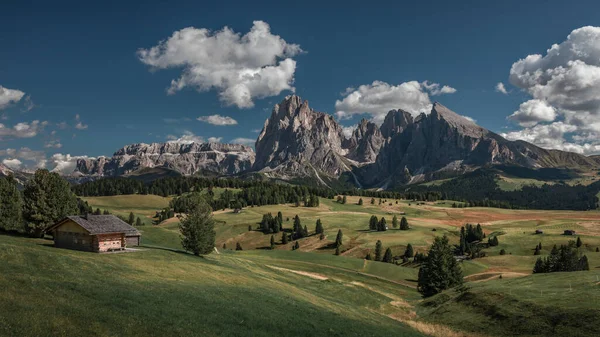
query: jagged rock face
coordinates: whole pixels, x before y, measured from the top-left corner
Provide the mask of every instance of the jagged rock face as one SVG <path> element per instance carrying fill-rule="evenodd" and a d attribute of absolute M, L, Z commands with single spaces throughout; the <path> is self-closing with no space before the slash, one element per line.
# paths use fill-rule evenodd
<path fill-rule="evenodd" d="M 392 110 L 388 112 L 381 127 L 381 132 L 383 136 L 388 140 L 393 136 L 404 131 L 407 127 L 413 123 L 413 119 L 412 115 L 408 112 L 400 109 L 396 110 Z"/>
<path fill-rule="evenodd" d="M 323 174 L 334 177 L 338 176 L 343 172 L 351 169 L 344 161 L 344 156 L 348 151 L 342 147 L 343 134 L 341 126 L 335 121 L 331 115 L 315 111 L 309 107 L 308 101 L 303 101 L 297 95 L 291 95 L 275 106 L 269 119 L 267 119 L 261 132 L 256 142 L 256 160 L 252 169 L 281 177 L 289 176 L 293 177 L 312 176 Z"/>
<path fill-rule="evenodd" d="M 370 122 L 365 119 L 362 119 L 350 138 L 343 141 L 343 147 L 349 150 L 346 157 L 360 163 L 369 163 L 374 162 L 381 148 L 384 144 L 385 140 L 378 126 L 374 123 Z"/>
<path fill-rule="evenodd" d="M 95 159 L 78 159 L 76 170 L 82 174 L 104 176 L 119 176 L 128 174 L 142 168 L 162 167 L 172 169 L 185 175 L 190 175 L 202 170 L 210 171 L 215 173 L 227 175 L 236 174 L 251 168 L 255 158 L 255 154 L 252 148 L 243 145 L 233 144 L 207 143 L 170 143 L 134 144 L 126 146 L 114 153 L 113 158 L 101 157 Z"/>

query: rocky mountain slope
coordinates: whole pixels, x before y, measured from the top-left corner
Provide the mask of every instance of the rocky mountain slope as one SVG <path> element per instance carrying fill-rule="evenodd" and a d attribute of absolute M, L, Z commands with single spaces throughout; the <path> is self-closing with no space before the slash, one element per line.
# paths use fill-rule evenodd
<path fill-rule="evenodd" d="M 163 168 L 170 169 L 185 175 L 190 175 L 203 171 L 224 175 L 232 175 L 250 169 L 254 161 L 255 154 L 251 147 L 235 144 L 205 143 L 181 143 L 167 142 L 169 143 L 135 144 L 126 146 L 116 151 L 112 157 L 99 157 L 95 159 L 81 159 L 77 161 L 76 171 L 83 175 L 102 176 L 119 176 L 131 174 L 145 168 Z"/>

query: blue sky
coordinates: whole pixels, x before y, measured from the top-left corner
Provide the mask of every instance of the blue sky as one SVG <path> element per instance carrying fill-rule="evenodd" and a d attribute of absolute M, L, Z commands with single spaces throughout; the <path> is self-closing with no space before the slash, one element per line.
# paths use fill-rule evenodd
<path fill-rule="evenodd" d="M 600 64 L 600 32 L 596 29 L 579 31 L 571 44 L 566 37 L 581 26 L 600 26 L 600 4 L 596 1 L 516 1 L 410 2 L 347 1 L 342 5 L 305 1 L 296 3 L 229 1 L 209 3 L 195 1 L 97 2 L 91 5 L 83 2 L 7 1 L 0 12 L 0 89 L 0 158 L 10 165 L 53 167 L 78 156 L 110 155 L 125 144 L 144 142 L 161 142 L 177 138 L 231 141 L 237 138 L 255 139 L 273 105 L 292 92 L 284 87 L 292 87 L 317 110 L 339 115 L 344 126 L 354 125 L 363 117 L 380 120 L 382 112 L 389 107 L 421 108 L 436 100 L 459 113 L 475 119 L 482 126 L 515 139 L 522 138 L 544 146 L 591 154 L 600 151 L 596 135 L 600 128 L 600 101 L 590 91 L 600 92 L 600 79 L 594 75 Z M 526 77 L 538 70 L 564 69 L 572 66 L 573 83 L 586 83 L 588 88 L 567 94 L 576 98 L 566 101 L 558 88 L 571 88 L 567 83 Z M 225 25 L 241 36 L 266 25 L 270 47 L 283 49 L 270 54 L 262 48 L 243 45 L 243 38 L 229 40 L 221 45 Z M 173 40 L 163 46 L 180 48 L 173 56 L 163 51 L 150 55 L 150 50 L 175 34 L 198 33 L 203 28 L 210 30 L 205 35 L 214 41 L 209 45 L 194 45 L 195 41 Z M 551 45 L 566 42 L 559 56 L 521 63 L 523 69 L 510 78 L 512 65 L 529 55 L 540 54 L 544 57 Z M 260 71 L 261 79 L 251 83 L 231 81 L 248 67 Z M 219 126 L 197 120 L 201 116 L 217 115 L 235 120 L 238 124 Z M 233 57 L 234 65 L 222 62 L 232 50 L 242 50 L 247 54 Z M 167 93 L 172 81 L 183 78 L 180 89 Z M 288 59 L 296 63 L 292 70 L 278 63 Z M 495 90 L 498 82 L 504 83 L 507 95 Z M 456 92 L 436 95 L 446 85 Z M 585 51 L 570 56 L 566 49 Z M 212 50 L 201 58 L 202 48 Z M 182 32 L 189 26 L 199 30 Z M 221 59 L 213 59 L 222 48 Z M 215 79 L 219 71 L 228 73 Z"/>

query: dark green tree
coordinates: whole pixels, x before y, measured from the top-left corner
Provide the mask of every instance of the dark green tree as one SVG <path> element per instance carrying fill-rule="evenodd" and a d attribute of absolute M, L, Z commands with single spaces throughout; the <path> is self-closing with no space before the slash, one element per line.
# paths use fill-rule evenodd
<path fill-rule="evenodd" d="M 337 234 L 335 243 L 336 247 L 340 247 L 343 243 L 343 234 L 341 229 L 339 229 Z"/>
<path fill-rule="evenodd" d="M 395 229 L 397 229 L 399 225 L 399 223 L 398 219 L 396 215 L 394 215 L 392 221 L 392 227 Z"/>
<path fill-rule="evenodd" d="M 414 255 L 414 253 L 412 245 L 409 243 L 406 248 L 404 255 L 405 257 L 412 258 Z"/>
<path fill-rule="evenodd" d="M 378 231 L 386 231 L 387 229 L 387 225 L 386 221 L 384 217 L 382 217 L 379 222 L 377 228 Z"/>
<path fill-rule="evenodd" d="M 24 231 L 23 224 L 22 214 L 23 200 L 17 186 L 17 181 L 12 176 L 5 177 L 0 177 L 0 231 L 19 232 Z"/>
<path fill-rule="evenodd" d="M 342 204 L 346 204 L 347 202 L 347 198 L 345 194 L 342 199 Z"/>
<path fill-rule="evenodd" d="M 281 241 L 283 245 L 287 244 L 288 242 L 288 237 L 287 233 L 283 232 L 282 231 L 282 236 Z"/>
<path fill-rule="evenodd" d="M 324 233 L 321 233 L 319 237 L 320 240 L 323 240 L 325 237 Z"/>
<path fill-rule="evenodd" d="M 270 241 L 270 248 L 272 251 L 275 247 L 275 240 L 274 235 L 272 235 Z"/>
<path fill-rule="evenodd" d="M 324 233 L 324 229 L 322 223 L 320 219 L 317 219 L 316 224 L 315 230 L 315 234 L 320 234 Z"/>
<path fill-rule="evenodd" d="M 420 267 L 418 277 L 418 290 L 424 297 L 428 297 L 450 288 L 461 285 L 463 281 L 462 271 L 453 254 L 454 249 L 449 243 L 447 236 L 436 237 L 430 249 L 427 257 Z"/>
<path fill-rule="evenodd" d="M 294 239 L 296 239 L 304 237 L 304 228 L 302 227 L 300 219 L 298 215 L 296 215 L 294 219 L 293 229 L 294 235 Z"/>
<path fill-rule="evenodd" d="M 138 227 L 143 225 L 143 224 L 140 218 L 138 216 L 136 219 L 135 226 L 137 226 Z"/>
<path fill-rule="evenodd" d="M 383 252 L 382 242 L 379 239 L 376 243 L 375 254 L 375 261 L 381 261 Z"/>
<path fill-rule="evenodd" d="M 358 205 L 361 206 L 363 205 L 363 200 L 361 197 L 358 202 Z"/>
<path fill-rule="evenodd" d="M 26 223 L 27 232 L 35 236 L 41 236 L 48 227 L 67 216 L 78 214 L 78 209 L 77 198 L 72 192 L 69 183 L 56 173 L 44 169 L 40 169 L 35 172 L 34 177 L 26 183 L 23 193 L 23 217 Z"/>
<path fill-rule="evenodd" d="M 370 252 L 369 251 L 366 255 L 365 259 L 368 260 L 372 260 L 372 257 Z"/>
<path fill-rule="evenodd" d="M 191 213 L 186 214 L 182 219 L 179 226 L 182 245 L 185 250 L 192 252 L 195 256 L 209 254 L 215 246 L 215 240 L 216 234 L 214 230 L 214 221 L 212 218 L 212 210 L 206 202 L 202 202 L 193 209 Z"/>
<path fill-rule="evenodd" d="M 391 249 L 388 247 L 386 250 L 382 260 L 382 262 L 389 263 L 393 263 L 393 257 Z"/>
<path fill-rule="evenodd" d="M 505 255 L 506 253 L 505 249 L 501 249 L 499 253 L 501 255 Z"/>
<path fill-rule="evenodd" d="M 242 251 L 243 249 L 240 243 L 238 241 L 236 244 L 236 249 L 234 250 L 238 251 Z"/>
<path fill-rule="evenodd" d="M 402 217 L 400 223 L 400 230 L 407 230 L 409 229 L 409 225 L 407 220 L 406 217 Z"/>
<path fill-rule="evenodd" d="M 134 225 L 135 221 L 135 214 L 134 216 L 133 212 L 130 212 L 128 219 L 128 223 L 131 225 Z"/>
<path fill-rule="evenodd" d="M 223 243 L 222 248 L 223 249 L 227 249 L 226 243 Z"/>
<path fill-rule="evenodd" d="M 580 238 L 581 237 L 578 237 L 576 243 L 576 247 L 579 248 L 582 246 L 582 242 Z"/>
<path fill-rule="evenodd" d="M 378 224 L 379 220 L 378 220 L 377 216 L 373 215 L 370 218 L 369 225 L 369 229 L 372 230 L 377 230 L 378 226 Z"/>
<path fill-rule="evenodd" d="M 539 245 L 538 247 L 537 245 L 534 251 L 534 255 L 541 255 L 541 253 L 539 249 Z"/>
<path fill-rule="evenodd" d="M 371 205 L 373 205 L 375 204 L 375 198 L 371 198 L 371 203 L 370 201 Z"/>
<path fill-rule="evenodd" d="M 338 248 L 337 246 L 334 254 L 337 256 L 341 255 L 340 254 L 340 248 L 338 245 Z"/>

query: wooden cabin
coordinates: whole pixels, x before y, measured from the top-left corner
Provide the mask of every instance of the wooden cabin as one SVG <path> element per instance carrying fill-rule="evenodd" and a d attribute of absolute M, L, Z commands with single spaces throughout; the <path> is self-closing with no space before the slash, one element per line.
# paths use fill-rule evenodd
<path fill-rule="evenodd" d="M 114 215 L 86 215 L 82 216 L 71 216 L 67 217 L 53 225 L 46 231 L 52 233 L 55 247 L 86 251 L 99 252 L 106 252 L 110 251 L 123 250 L 128 246 L 136 246 L 140 244 L 141 235 L 139 231 Z"/>

